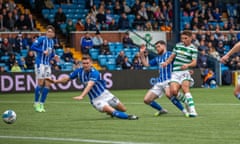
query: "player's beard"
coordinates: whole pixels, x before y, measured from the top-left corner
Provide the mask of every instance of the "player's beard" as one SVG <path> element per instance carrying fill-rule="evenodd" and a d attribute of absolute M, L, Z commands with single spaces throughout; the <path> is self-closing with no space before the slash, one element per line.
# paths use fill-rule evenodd
<path fill-rule="evenodd" d="M 158 50 L 158 54 L 161 55 L 164 53 L 164 50 Z"/>

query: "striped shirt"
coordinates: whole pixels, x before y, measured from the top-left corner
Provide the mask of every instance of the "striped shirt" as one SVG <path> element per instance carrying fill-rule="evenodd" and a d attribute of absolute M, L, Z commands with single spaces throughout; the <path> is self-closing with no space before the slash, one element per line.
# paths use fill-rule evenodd
<path fill-rule="evenodd" d="M 171 53 L 172 52 L 168 51 L 163 54 L 156 57 L 149 62 L 149 65 L 152 66 L 158 66 L 159 72 L 158 82 L 163 82 L 167 80 L 170 80 L 171 78 L 172 67 L 172 63 L 168 65 L 166 66 L 168 67 L 163 67 L 160 65 L 164 62 L 170 57 Z"/>
<path fill-rule="evenodd" d="M 38 67 L 40 64 L 49 65 L 50 65 L 50 60 L 55 56 L 54 45 L 54 41 L 53 39 L 49 39 L 49 38 L 45 36 L 42 36 L 40 37 L 34 41 L 34 42 L 31 47 L 31 51 L 32 50 L 36 52 L 36 58 L 35 65 L 36 63 Z M 44 52 L 45 51 L 48 50 L 48 55 L 45 55 Z"/>
<path fill-rule="evenodd" d="M 177 55 L 176 56 L 175 59 L 173 63 L 173 71 L 182 71 L 181 68 L 182 65 L 191 63 L 194 58 L 196 61 L 197 57 L 198 51 L 196 47 L 192 44 L 188 46 L 186 46 L 182 43 L 178 43 L 173 50 L 173 54 Z"/>
<path fill-rule="evenodd" d="M 81 81 L 80 82 L 84 84 L 84 87 L 86 87 L 88 82 L 90 81 L 94 81 L 95 83 L 89 92 L 88 95 L 91 102 L 91 104 L 93 99 L 98 97 L 103 93 L 106 88 L 105 82 L 101 77 L 100 72 L 93 67 L 87 73 L 82 67 L 78 69 L 77 69 L 71 73 L 70 72 L 70 76 L 69 74 L 70 79 L 74 79 L 77 78 Z"/>

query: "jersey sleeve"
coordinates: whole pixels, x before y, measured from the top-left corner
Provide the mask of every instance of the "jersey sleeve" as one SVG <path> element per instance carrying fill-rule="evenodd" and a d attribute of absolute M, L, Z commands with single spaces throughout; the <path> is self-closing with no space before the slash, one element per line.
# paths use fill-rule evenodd
<path fill-rule="evenodd" d="M 96 82 L 98 79 L 99 81 L 100 75 L 100 73 L 96 70 L 92 70 L 90 74 L 90 76 L 89 80 Z"/>
<path fill-rule="evenodd" d="M 77 78 L 79 73 L 80 73 L 81 69 L 76 69 L 76 70 L 70 73 L 69 75 L 70 79 L 74 79 Z"/>
<path fill-rule="evenodd" d="M 151 66 L 155 66 L 158 65 L 157 61 L 157 57 L 155 57 L 155 58 L 149 61 L 149 65 Z"/>
<path fill-rule="evenodd" d="M 43 52 L 43 49 L 42 51 L 41 47 L 43 40 L 43 39 L 44 38 L 40 37 L 36 39 L 33 43 L 31 47 L 31 50 L 38 52 Z"/>
<path fill-rule="evenodd" d="M 197 49 L 193 49 L 192 54 L 192 59 L 195 59 L 196 61 L 198 54 L 198 50 Z"/>

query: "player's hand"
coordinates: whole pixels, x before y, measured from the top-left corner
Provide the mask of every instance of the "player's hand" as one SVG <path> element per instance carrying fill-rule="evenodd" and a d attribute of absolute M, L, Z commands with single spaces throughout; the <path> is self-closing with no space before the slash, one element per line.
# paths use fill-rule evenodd
<path fill-rule="evenodd" d="M 48 78 L 45 79 L 45 80 L 51 83 L 55 83 L 55 80 Z"/>
<path fill-rule="evenodd" d="M 163 68 L 167 66 L 169 64 L 167 62 L 163 62 L 162 64 L 161 62 L 161 65 Z"/>
<path fill-rule="evenodd" d="M 75 100 L 82 100 L 83 98 L 83 96 L 77 96 L 72 98 Z"/>
<path fill-rule="evenodd" d="M 46 55 L 48 55 L 48 50 L 45 50 L 43 53 Z"/>
<path fill-rule="evenodd" d="M 227 63 L 228 59 L 229 61 L 229 56 L 228 55 L 224 55 L 220 60 L 220 62 L 224 64 Z"/>
<path fill-rule="evenodd" d="M 185 64 L 181 66 L 181 69 L 184 70 L 188 68 L 188 66 L 189 65 Z"/>

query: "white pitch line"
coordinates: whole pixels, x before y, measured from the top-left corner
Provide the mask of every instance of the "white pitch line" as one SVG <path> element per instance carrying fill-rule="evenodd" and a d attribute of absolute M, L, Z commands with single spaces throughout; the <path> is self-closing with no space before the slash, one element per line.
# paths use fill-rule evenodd
<path fill-rule="evenodd" d="M 213 105 L 218 106 L 226 105 L 229 106 L 236 106 L 240 105 L 240 103 L 196 103 L 196 105 L 210 105 L 215 106 Z M 51 101 L 46 102 L 49 104 L 90 104 L 90 102 L 62 102 L 58 101 L 60 102 L 53 101 L 49 102 Z M 21 104 L 28 103 L 32 104 L 34 102 L 30 101 L 23 101 L 25 102 L 19 101 L 0 101 L 0 103 L 15 104 L 16 102 L 16 104 L 20 103 Z M 130 103 L 126 102 L 123 104 L 132 105 L 143 105 L 141 104 L 145 105 L 144 103 L 136 102 Z M 172 103 L 164 102 L 165 103 L 161 103 L 161 104 L 172 105 Z"/>
<path fill-rule="evenodd" d="M 113 144 L 158 144 L 156 143 L 147 143 L 131 142 L 115 141 L 98 140 L 89 139 L 85 139 L 69 138 L 64 138 L 48 137 L 36 137 L 20 136 L 1 136 L 0 134 L 0 139 L 18 139 L 33 140 L 37 140 L 54 141 L 58 141 L 75 142 L 79 142 L 96 143 Z"/>

